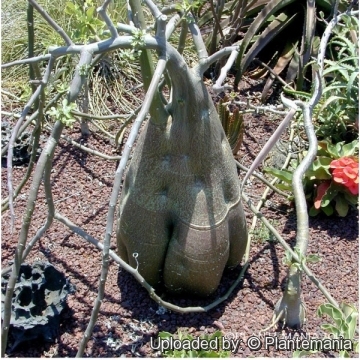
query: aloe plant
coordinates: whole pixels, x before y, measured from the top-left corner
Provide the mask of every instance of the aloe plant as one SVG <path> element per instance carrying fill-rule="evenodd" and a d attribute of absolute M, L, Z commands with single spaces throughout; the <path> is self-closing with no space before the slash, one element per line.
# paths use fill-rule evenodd
<path fill-rule="evenodd" d="M 327 23 L 321 18 L 326 18 L 332 14 L 334 7 L 334 1 L 328 0 L 280 0 L 264 1 L 260 0 L 238 1 L 234 0 L 217 7 L 217 13 L 208 8 L 203 12 L 199 22 L 205 26 L 216 18 L 221 25 L 221 29 L 215 26 L 214 31 L 208 37 L 209 51 L 214 52 L 219 46 L 239 45 L 239 54 L 236 60 L 236 68 L 235 87 L 237 87 L 243 74 L 248 70 L 251 64 L 256 64 L 256 60 L 260 60 L 260 68 L 267 71 L 255 72 L 256 76 L 260 75 L 267 78 L 262 97 L 263 102 L 267 99 L 270 88 L 276 78 L 281 81 L 283 85 L 287 83 L 297 90 L 309 89 L 312 82 L 313 69 L 311 67 L 311 59 L 317 52 L 321 36 Z M 338 7 L 340 11 L 345 11 L 349 4 L 346 0 L 341 0 Z M 218 0 L 217 4 L 223 2 Z"/>
<path fill-rule="evenodd" d="M 221 123 L 223 127 L 231 148 L 234 155 L 236 155 L 239 150 L 242 143 L 245 127 L 242 114 L 240 114 L 239 109 L 235 108 L 231 113 L 228 106 L 229 104 L 229 97 L 225 96 L 224 98 L 220 100 L 217 109 Z"/>

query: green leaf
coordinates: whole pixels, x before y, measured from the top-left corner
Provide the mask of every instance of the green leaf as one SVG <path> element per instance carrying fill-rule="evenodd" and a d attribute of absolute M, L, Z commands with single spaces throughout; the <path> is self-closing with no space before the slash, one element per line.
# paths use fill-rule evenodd
<path fill-rule="evenodd" d="M 264 168 L 264 172 L 269 173 L 283 181 L 284 181 L 289 184 L 293 183 L 292 182 L 292 175 L 293 173 L 287 170 L 281 170 L 274 168 L 270 168 L 266 167 L 268 168 Z"/>
<path fill-rule="evenodd" d="M 162 338 L 163 339 L 167 339 L 173 337 L 173 334 L 172 334 L 168 332 L 162 331 L 163 332 L 159 332 L 158 337 Z"/>
<path fill-rule="evenodd" d="M 221 338 L 222 336 L 222 332 L 219 330 L 215 331 L 209 338 L 211 340 L 217 338 Z"/>
<path fill-rule="evenodd" d="M 329 216 L 333 215 L 334 211 L 332 206 L 330 205 L 329 205 L 325 207 L 321 207 L 321 210 L 328 216 Z"/>
<path fill-rule="evenodd" d="M 275 184 L 274 186 L 279 189 L 282 190 L 288 191 L 292 191 L 292 186 L 290 184 L 278 183 L 280 184 Z"/>
<path fill-rule="evenodd" d="M 92 20 L 96 14 L 96 11 L 94 7 L 89 7 L 86 11 L 86 13 L 87 19 Z"/>
<path fill-rule="evenodd" d="M 318 316 L 327 315 L 332 319 L 333 319 L 336 324 L 337 327 L 340 327 L 343 321 L 343 314 L 341 310 L 333 305 L 329 303 L 325 303 L 325 304 L 320 305 L 317 311 Z"/>
<path fill-rule="evenodd" d="M 313 254 L 311 254 L 306 257 L 306 262 L 311 263 L 315 263 L 321 261 L 321 259 L 319 255 Z"/>
<path fill-rule="evenodd" d="M 347 350 L 341 350 L 343 351 L 339 351 L 339 357 L 342 358 L 349 358 L 351 357 Z"/>
<path fill-rule="evenodd" d="M 345 323 L 345 320 L 344 323 L 341 325 L 340 330 L 340 335 L 344 337 L 345 338 L 350 339 L 350 333 L 348 324 Z"/>
<path fill-rule="evenodd" d="M 339 187 L 336 183 L 332 182 L 331 183 L 329 187 L 326 191 L 322 198 L 321 203 L 321 207 L 327 207 L 334 198 L 335 198 L 339 191 Z"/>
<path fill-rule="evenodd" d="M 331 334 L 335 337 L 339 337 L 340 333 L 339 328 L 335 326 L 330 324 L 322 324 L 321 327 L 322 329 Z"/>
<path fill-rule="evenodd" d="M 341 157 L 339 154 L 337 148 L 336 150 L 336 146 L 332 145 L 328 140 L 318 141 L 318 155 L 323 156 L 329 156 L 334 159 Z"/>
<path fill-rule="evenodd" d="M 297 14 L 295 14 L 291 17 L 288 17 L 285 13 L 281 13 L 268 25 L 242 59 L 241 62 L 239 71 L 243 74 L 251 62 L 256 56 L 268 43 L 294 20 Z"/>
<path fill-rule="evenodd" d="M 77 9 L 77 8 L 74 3 L 70 2 L 66 2 L 65 13 L 67 13 L 71 15 L 74 15 Z"/>
<path fill-rule="evenodd" d="M 341 157 L 344 156 L 352 156 L 356 154 L 358 152 L 359 148 L 359 140 L 357 139 L 350 143 L 346 144 L 343 145 L 341 151 Z"/>
<path fill-rule="evenodd" d="M 357 321 L 359 314 L 356 308 L 351 305 L 348 305 L 344 303 L 343 302 L 340 306 L 344 314 L 346 324 L 348 325 L 348 339 L 352 339 L 354 338 L 357 325 Z"/>
<path fill-rule="evenodd" d="M 305 176 L 310 178 L 311 179 L 326 180 L 331 179 L 331 175 L 329 166 L 332 160 L 331 158 L 322 156 L 318 156 L 311 165 L 310 167 L 305 174 Z"/>
<path fill-rule="evenodd" d="M 349 206 L 348 207 L 348 203 L 344 197 L 339 194 L 335 199 L 336 202 L 335 209 L 339 215 L 339 216 L 344 217 L 347 215 Z"/>
<path fill-rule="evenodd" d="M 343 195 L 346 200 L 351 204 L 353 205 L 357 205 L 359 200 L 359 197 L 356 195 L 354 195 L 346 191 L 347 192 L 343 192 Z"/>
<path fill-rule="evenodd" d="M 189 350 L 188 353 L 188 357 L 195 358 L 193 357 L 198 357 L 197 354 L 198 356 L 198 352 L 195 350 Z"/>
<path fill-rule="evenodd" d="M 235 87 L 237 87 L 239 82 L 242 75 L 240 64 L 243 58 L 245 52 L 248 46 L 253 38 L 257 33 L 264 23 L 268 20 L 270 16 L 277 12 L 281 9 L 294 1 L 295 0 L 270 0 L 257 16 L 250 26 L 247 30 L 245 35 L 241 43 L 236 63 L 237 73 L 235 79 Z"/>
<path fill-rule="evenodd" d="M 355 73 L 352 73 L 349 79 L 347 86 L 347 101 L 350 102 L 351 102 L 352 92 L 355 86 L 354 84 L 355 80 L 358 80 L 359 73 L 357 72 L 353 72 Z M 358 86 L 355 87 L 358 88 Z"/>
<path fill-rule="evenodd" d="M 320 213 L 321 209 L 317 209 L 313 206 L 312 206 L 309 211 L 309 215 L 313 217 L 318 215 Z"/>

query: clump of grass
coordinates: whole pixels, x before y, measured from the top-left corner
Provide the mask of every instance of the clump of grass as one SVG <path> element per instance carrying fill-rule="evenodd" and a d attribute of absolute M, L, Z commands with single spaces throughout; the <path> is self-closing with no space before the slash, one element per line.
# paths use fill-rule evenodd
<path fill-rule="evenodd" d="M 123 51 L 119 50 L 113 52 L 95 66 L 89 74 L 89 91 L 87 95 L 90 105 L 88 109 L 94 115 L 110 115 L 114 113 L 129 113 L 141 104 L 141 95 L 131 89 L 139 87 L 141 81 L 140 70 L 137 59 L 129 59 Z M 27 2 L 20 2 L 12 0 L 3 3 L 1 16 L 2 24 L 1 30 L 2 40 L 2 49 L 1 60 L 3 64 L 17 60 L 28 58 Z M 7 93 L 14 96 L 2 96 L 3 108 L 14 110 L 14 99 L 18 99 L 16 107 L 21 108 L 29 98 L 32 92 L 29 83 L 29 66 L 15 66 L 2 70 L 2 87 Z M 89 6 L 101 6 L 102 0 L 75 1 L 61 0 L 55 2 L 47 0 L 39 0 L 38 2 L 55 21 L 63 28 L 66 33 L 71 34 L 78 28 L 81 21 L 77 13 L 72 14 L 67 11 L 70 3 L 85 9 Z M 63 44 L 63 40 L 35 10 L 34 13 L 34 56 L 46 54 L 50 46 Z M 50 85 L 47 90 L 47 95 L 49 99 L 62 89 L 66 88 L 71 78 L 74 67 L 72 65 L 73 59 L 68 56 L 59 59 L 55 67 L 54 75 L 50 78 Z M 114 22 L 126 22 L 126 0 L 112 2 L 110 14 Z M 92 41 L 88 35 L 84 34 L 84 41 Z M 102 38 L 104 34 L 100 33 L 94 35 Z"/>

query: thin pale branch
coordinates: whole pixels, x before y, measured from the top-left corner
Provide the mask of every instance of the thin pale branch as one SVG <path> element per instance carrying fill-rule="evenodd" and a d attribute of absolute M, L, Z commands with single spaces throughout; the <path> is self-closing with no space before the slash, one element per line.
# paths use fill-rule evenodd
<path fill-rule="evenodd" d="M 123 153 L 117 169 L 115 175 L 114 183 L 110 198 L 106 229 L 102 259 L 102 266 L 97 297 L 95 301 L 89 322 L 78 348 L 77 357 L 81 357 L 85 350 L 86 345 L 90 337 L 96 322 L 105 291 L 105 285 L 108 273 L 109 257 L 110 244 L 115 214 L 115 210 L 124 171 L 132 148 L 142 123 L 150 109 L 152 101 L 157 91 L 158 85 L 166 66 L 166 59 L 160 58 L 145 97 L 142 108 L 132 128 L 127 141 L 125 145 Z"/>
<path fill-rule="evenodd" d="M 233 88 L 229 85 L 222 85 L 222 84 L 226 77 L 233 64 L 236 59 L 238 54 L 238 50 L 233 50 L 225 65 L 221 68 L 220 74 L 217 80 L 213 86 L 213 88 L 216 93 L 220 93 L 226 89 Z"/>
<path fill-rule="evenodd" d="M 15 144 L 16 139 L 18 135 L 19 130 L 29 111 L 31 107 L 38 99 L 40 95 L 43 91 L 49 79 L 53 65 L 54 65 L 54 59 L 50 59 L 50 60 L 44 74 L 41 84 L 32 95 L 25 107 L 23 111 L 21 116 L 14 127 L 8 144 L 7 165 L 7 180 L 9 196 L 9 206 L 11 222 L 11 232 L 13 229 L 15 215 L 13 203 L 13 197 L 14 197 L 12 180 L 13 182 L 13 152 Z"/>
<path fill-rule="evenodd" d="M 1 68 L 8 68 L 14 66 L 28 64 L 37 63 L 41 61 L 46 61 L 50 59 L 51 58 L 51 54 L 47 54 L 45 55 L 37 56 L 35 57 L 26 59 L 18 60 L 12 62 L 6 63 L 1 65 Z"/>
<path fill-rule="evenodd" d="M 69 36 L 66 33 L 48 14 L 35 0 L 28 0 L 31 4 L 40 14 L 47 22 L 63 39 L 68 46 L 72 45 L 73 43 Z"/>
<path fill-rule="evenodd" d="M 259 212 L 251 202 L 248 196 L 242 193 L 242 197 L 244 201 L 258 218 L 260 219 L 276 238 L 279 242 L 284 248 L 292 257 L 294 261 L 301 265 L 302 268 L 309 278 L 319 289 L 323 294 L 328 301 L 336 307 L 340 306 L 327 290 L 321 283 L 307 266 L 304 262 L 302 262 L 297 253 L 296 254 L 289 245 L 282 237 L 261 212 Z"/>
<path fill-rule="evenodd" d="M 176 14 L 169 20 L 166 26 L 166 30 L 165 35 L 166 40 L 168 40 L 176 28 L 176 27 L 180 20 L 180 16 L 177 14 Z"/>
<path fill-rule="evenodd" d="M 97 156 L 106 160 L 110 160 L 117 161 L 121 159 L 121 156 L 110 156 L 108 155 L 95 150 L 87 147 L 78 143 L 69 137 L 65 135 L 61 135 L 61 139 L 62 138 L 69 142 L 69 143 L 85 152 L 89 153 L 89 154 Z"/>
<path fill-rule="evenodd" d="M 44 185 L 47 207 L 48 209 L 47 214 L 47 218 L 45 223 L 37 232 L 31 241 L 27 245 L 22 255 L 21 263 L 23 263 L 33 247 L 37 242 L 44 234 L 50 227 L 53 221 L 55 212 L 55 208 L 53 200 L 51 184 L 51 176 L 52 164 L 49 160 L 45 165 L 44 172 Z M 6 274 L 11 271 L 11 267 L 2 270 L 1 275 Z"/>
<path fill-rule="evenodd" d="M 156 5 L 152 0 L 144 0 L 144 2 L 147 6 L 151 12 L 154 18 L 157 19 L 163 15 L 162 13 Z"/>
<path fill-rule="evenodd" d="M 116 28 L 114 24 L 108 15 L 106 11 L 108 6 L 109 5 L 111 0 L 105 0 L 103 4 L 98 8 L 97 7 L 97 11 L 106 24 L 110 32 L 112 40 L 118 37 L 118 33 Z"/>
<path fill-rule="evenodd" d="M 188 28 L 192 36 L 195 48 L 197 52 L 199 63 L 200 64 L 208 59 L 208 52 L 207 52 L 205 44 L 201 35 L 201 32 L 197 24 L 193 21 L 188 23 Z"/>
<path fill-rule="evenodd" d="M 285 197 L 285 198 L 289 199 L 290 197 L 288 194 L 275 187 L 272 183 L 267 180 L 262 176 L 254 171 L 252 175 L 261 181 L 268 187 L 278 194 Z M 250 169 L 246 167 L 235 160 L 235 162 L 238 168 L 246 172 L 250 171 L 248 170 Z"/>
<path fill-rule="evenodd" d="M 257 156 L 253 163 L 252 163 L 250 168 L 243 180 L 243 181 L 241 186 L 242 190 L 247 180 L 252 174 L 257 167 L 258 167 L 265 157 L 267 155 L 278 140 L 283 132 L 286 128 L 293 117 L 295 115 L 296 111 L 295 109 L 291 109 L 287 114 L 280 124 L 276 130 L 269 139 L 265 145 Z"/>
<path fill-rule="evenodd" d="M 107 131 L 103 128 L 95 121 L 90 119 L 89 121 L 101 132 L 111 139 L 115 140 L 115 136 L 114 135 Z"/>
<path fill-rule="evenodd" d="M 121 23 L 117 23 L 116 27 L 117 31 L 124 32 L 130 34 L 134 34 L 136 30 L 136 27 L 126 24 Z"/>
<path fill-rule="evenodd" d="M 218 51 L 212 55 L 206 58 L 201 62 L 200 62 L 198 66 L 200 74 L 202 74 L 214 63 L 218 61 L 224 57 L 229 55 L 230 54 L 234 51 L 238 51 L 238 47 L 236 46 L 230 46 L 222 49 Z"/>

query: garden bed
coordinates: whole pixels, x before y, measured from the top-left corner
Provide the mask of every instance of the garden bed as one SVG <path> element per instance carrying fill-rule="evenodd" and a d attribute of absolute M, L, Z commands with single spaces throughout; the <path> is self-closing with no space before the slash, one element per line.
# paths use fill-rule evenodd
<path fill-rule="evenodd" d="M 250 265 L 243 280 L 228 299 L 207 313 L 177 314 L 160 308 L 134 278 L 111 260 L 105 296 L 95 328 L 86 350 L 86 357 L 158 357 L 160 353 L 150 348 L 150 338 L 156 338 L 159 331 L 174 333 L 180 330 L 193 336 L 213 333 L 219 329 L 227 339 L 241 339 L 244 343 L 232 357 L 292 357 L 292 351 L 261 348 L 257 351 L 251 351 L 245 343 L 250 336 L 278 336 L 280 340 L 287 338 L 293 331 L 274 327 L 260 334 L 261 330 L 267 328 L 271 323 L 274 306 L 279 299 L 285 283 L 287 267 L 283 264 L 284 250 L 274 239 L 259 221 L 254 232 L 250 255 Z M 9 356 L 16 357 L 74 357 L 88 322 L 97 292 L 101 267 L 101 252 L 55 220 L 52 226 L 34 248 L 27 259 L 28 264 L 38 260 L 47 261 L 63 272 L 76 288 L 76 292 L 68 297 L 69 308 L 65 312 L 56 344 L 42 344 L 34 342 L 21 346 Z M 52 188 L 56 210 L 99 240 L 103 242 L 108 204 L 117 162 L 102 159 L 83 152 L 61 139 L 55 154 L 52 171 Z M 337 301 L 358 305 L 358 210 L 351 210 L 345 218 L 320 216 L 310 219 L 310 237 L 308 254 L 320 255 L 320 262 L 307 265 Z M 258 115 L 246 114 L 244 143 L 236 157 L 244 166 L 249 166 L 277 126 L 281 118 Z M 296 216 L 293 204 L 271 191 L 262 212 L 290 245 L 295 245 L 296 227 Z M 323 338 L 325 334 L 320 327 L 330 319 L 320 318 L 316 315 L 317 307 L 327 301 L 322 294 L 304 274 L 302 287 L 307 320 L 301 331 L 294 333 L 315 338 Z M 8 266 L 12 260 L 22 222 L 22 217 L 30 184 L 25 189 L 15 202 L 16 219 L 13 233 L 11 233 L 9 211 L 4 213 L 2 219 L 2 267 Z M 81 138 L 80 128 L 66 129 L 65 134 L 80 143 L 114 157 L 114 145 L 94 131 L 88 138 Z M 206 300 L 195 300 L 190 298 L 174 299 L 164 294 L 164 299 L 174 302 L 181 306 L 206 305 L 225 292 L 240 272 L 240 268 L 226 272 L 220 287 L 214 296 Z M 29 233 L 32 237 L 45 222 L 47 211 L 45 196 L 41 188 Z M 259 180 L 252 178 L 244 190 L 256 206 L 265 188 Z M 26 167 L 14 167 L 14 184 L 18 183 L 26 172 Z M 2 168 L 2 197 L 7 195 L 6 168 Z M 249 229 L 254 214 L 244 205 Z M 316 356 L 331 357 L 337 353 L 330 352 L 316 354 Z M 115 251 L 115 228 L 111 248 Z"/>

